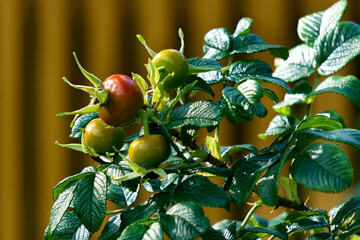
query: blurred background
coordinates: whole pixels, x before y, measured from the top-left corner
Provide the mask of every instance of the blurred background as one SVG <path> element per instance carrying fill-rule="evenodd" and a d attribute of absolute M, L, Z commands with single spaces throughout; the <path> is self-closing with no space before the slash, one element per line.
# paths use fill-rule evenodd
<path fill-rule="evenodd" d="M 233 32 L 239 19 L 246 16 L 254 19 L 251 32 L 260 36 L 266 43 L 286 46 L 290 48 L 299 43 L 296 30 L 298 20 L 301 16 L 325 9 L 332 5 L 336 0 L 303 0 L 299 1 L 279 0 L 181 0 L 176 1 L 160 0 L 86 0 L 0 0 L 0 100 L 1 104 L 0 125 L 0 239 L 42 239 L 45 228 L 48 223 L 52 203 L 52 188 L 63 178 L 80 172 L 85 166 L 97 165 L 85 155 L 55 146 L 55 141 L 66 143 L 75 142 L 69 138 L 71 117 L 57 118 L 56 113 L 77 109 L 87 104 L 89 100 L 85 93 L 72 89 L 62 81 L 62 77 L 66 77 L 75 84 L 88 84 L 76 65 L 72 55 L 73 50 L 77 53 L 79 60 L 86 69 L 101 79 L 116 73 L 121 73 L 129 75 L 133 72 L 146 76 L 145 64 L 149 56 L 146 50 L 137 40 L 136 34 L 140 33 L 154 51 L 170 48 L 180 49 L 180 42 L 177 33 L 178 27 L 182 28 L 185 34 L 185 54 L 188 58 L 202 56 L 203 37 L 211 28 L 224 27 Z M 243 123 L 236 127 L 223 120 L 221 127 L 221 145 L 250 143 L 259 148 L 269 145 L 273 139 L 259 140 L 256 136 L 266 130 L 267 125 L 276 114 L 271 108 L 272 102 L 263 99 L 270 112 L 266 118 L 248 123 Z M 356 106 L 343 97 L 327 94 L 318 98 L 313 110 L 314 113 L 330 108 L 338 110 L 344 118 L 348 127 L 359 128 L 357 119 L 359 115 Z M 351 196 L 352 188 L 343 194 L 329 194 L 310 192 L 304 194 L 305 198 L 310 195 L 309 206 L 329 209 Z M 242 219 L 244 210 L 233 206 L 231 214 L 224 210 L 206 209 L 206 214 L 213 223 L 223 218 Z M 349 20 L 360 23 L 360 0 L 348 0 L 349 6 L 343 20 Z M 337 74 L 343 75 L 352 74 L 359 77 L 359 57 Z M 351 148 L 345 147 L 355 168 L 359 169 L 358 153 Z M 245 57 L 262 59 L 273 66 L 273 58 L 268 52 Z M 264 216 L 269 219 L 277 215 L 272 209 L 263 207 L 256 213 L 272 212 Z M 282 99 L 283 90 L 272 85 Z M 360 177 L 356 170 L 354 182 Z M 146 197 L 142 197 L 139 202 L 145 201 Z M 200 97 L 209 98 L 205 95 Z"/>

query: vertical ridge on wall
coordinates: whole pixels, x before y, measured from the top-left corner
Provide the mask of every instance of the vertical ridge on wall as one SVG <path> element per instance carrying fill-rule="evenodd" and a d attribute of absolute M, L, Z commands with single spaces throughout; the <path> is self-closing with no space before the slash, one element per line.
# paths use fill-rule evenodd
<path fill-rule="evenodd" d="M 122 43 L 119 33 L 120 29 L 122 10 L 120 6 L 122 1 L 112 0 L 105 1 L 91 0 L 85 2 L 84 6 L 85 14 L 85 23 L 86 55 L 81 57 L 87 64 L 88 71 L 91 72 L 102 80 L 114 73 L 115 69 L 120 65 L 123 60 L 122 55 L 118 55 L 120 47 Z"/>
<path fill-rule="evenodd" d="M 22 87 L 22 61 L 17 61 L 23 57 L 22 41 L 24 37 L 22 33 L 22 28 L 23 20 L 22 16 L 23 8 L 22 1 L 18 0 L 9 1 L 5 0 L 0 0 L 0 28 L 2 32 L 0 40 L 0 77 L 1 81 L 0 88 L 1 113 L 0 122 L 0 214 L 0 239 L 21 239 L 24 237 L 23 232 L 19 230 L 26 221 L 21 221 L 21 217 L 25 207 L 25 202 L 22 195 L 23 189 L 22 180 L 23 170 L 21 162 L 23 158 L 22 143 L 22 122 L 25 116 L 22 113 L 22 94 L 24 90 Z"/>
<path fill-rule="evenodd" d="M 48 223 L 50 210 L 53 203 L 52 198 L 52 188 L 62 179 L 67 175 L 67 164 L 68 150 L 61 149 L 53 143 L 57 140 L 61 141 L 69 133 L 66 131 L 69 123 L 65 117 L 60 119 L 56 117 L 56 114 L 63 110 L 67 102 L 67 92 L 68 86 L 60 79 L 68 72 L 69 38 L 68 8 L 72 6 L 67 1 L 61 0 L 55 0 L 51 1 L 43 0 L 38 0 L 39 7 L 37 18 L 38 35 L 36 60 L 37 64 L 36 68 L 37 92 L 35 96 L 35 101 L 37 120 L 35 128 L 37 133 L 36 146 L 36 158 L 35 160 L 37 169 L 36 178 L 38 186 L 36 207 L 38 223 L 36 227 L 44 230 Z M 39 231 L 34 239 L 39 239 L 43 238 L 43 232 Z"/>

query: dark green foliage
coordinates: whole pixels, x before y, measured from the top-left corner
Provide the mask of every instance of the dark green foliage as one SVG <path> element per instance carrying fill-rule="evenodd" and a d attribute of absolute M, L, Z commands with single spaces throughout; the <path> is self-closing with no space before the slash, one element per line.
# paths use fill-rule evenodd
<path fill-rule="evenodd" d="M 83 144 L 57 144 L 64 147 L 87 153 L 102 165 L 87 167 L 82 172 L 66 178 L 58 183 L 53 190 L 54 203 L 51 210 L 49 223 L 45 231 L 45 239 L 89 239 L 91 235 L 101 229 L 100 240 L 162 240 L 167 236 L 173 239 L 184 239 L 225 240 L 270 238 L 289 239 L 294 233 L 307 232 L 307 240 L 336 239 L 350 239 L 360 232 L 360 220 L 353 216 L 360 208 L 360 196 L 355 196 L 348 201 L 327 211 L 313 208 L 302 202 L 306 197 L 298 196 L 298 183 L 312 190 L 333 193 L 343 191 L 352 185 L 355 169 L 339 142 L 360 149 L 360 130 L 347 128 L 344 120 L 337 110 L 329 109 L 316 114 L 312 107 L 319 94 L 336 93 L 349 99 L 354 107 L 360 107 L 360 80 L 354 76 L 332 75 L 360 54 L 360 28 L 357 23 L 340 21 L 348 4 L 345 0 L 340 0 L 326 10 L 302 17 L 299 21 L 297 30 L 301 43 L 288 51 L 285 47 L 266 43 L 258 36 L 250 32 L 253 19 L 241 18 L 232 34 L 225 28 L 211 29 L 204 37 L 204 56 L 187 59 L 189 75 L 181 86 L 171 93 L 165 92 L 158 74 L 165 69 L 155 67 L 150 59 L 147 65 L 150 88 L 140 75 L 134 75 L 141 84 L 147 100 L 132 123 L 142 123 L 142 129 L 126 138 L 126 143 L 120 151 L 100 155 L 93 153 Z M 254 145 L 240 142 L 234 145 L 220 146 L 220 124 L 224 118 L 232 124 L 237 124 L 266 116 L 271 110 L 276 112 L 264 133 L 257 133 L 259 138 L 273 138 L 273 143 L 259 150 Z M 135 139 L 148 134 L 163 134 L 171 147 L 171 155 L 163 164 L 153 169 L 140 168 L 128 159 L 128 144 Z M 231 211 L 231 205 L 242 206 L 248 201 L 255 201 L 244 219 L 224 219 L 211 225 L 202 207 L 217 207 Z M 88 122 L 99 116 L 96 112 L 80 114 L 73 123 L 70 137 L 79 138 Z M 262 205 L 289 209 L 273 219 L 268 220 L 254 213 Z M 252 54 L 265 51 L 278 58 L 274 71 L 268 63 L 254 58 L 241 58 L 245 54 Z M 140 189 L 145 189 L 151 195 L 144 203 L 136 204 Z M 274 102 L 273 109 L 269 109 L 262 102 L 264 95 Z M 198 91 L 204 92 L 207 98 L 202 100 L 191 100 Z M 95 77 L 81 68 L 85 76 L 101 88 Z M 239 133 L 239 141 L 247 140 L 245 130 Z M 219 96 L 215 96 L 214 84 L 222 87 Z M 119 208 L 113 211 L 106 210 L 109 202 Z M 144 40 L 138 36 L 150 54 L 154 53 L 146 44 Z M 203 139 L 199 138 L 202 129 L 209 134 Z M 272 87 L 280 88 L 284 95 L 280 96 Z M 278 193 L 283 184 L 287 194 Z M 179 30 L 179 35 L 183 41 L 183 33 Z M 315 81 L 308 80 L 315 74 Z M 181 52 L 185 48 L 182 40 Z M 76 86 L 83 90 L 89 88 Z"/>

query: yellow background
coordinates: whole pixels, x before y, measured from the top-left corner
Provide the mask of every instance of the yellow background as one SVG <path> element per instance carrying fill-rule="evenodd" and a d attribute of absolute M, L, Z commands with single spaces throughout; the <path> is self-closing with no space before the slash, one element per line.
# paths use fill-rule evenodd
<path fill-rule="evenodd" d="M 58 147 L 53 143 L 57 140 L 65 144 L 75 140 L 69 139 L 71 117 L 56 118 L 56 113 L 77 109 L 88 103 L 88 95 L 68 87 L 61 79 L 65 76 L 75 84 L 88 84 L 75 64 L 72 54 L 75 51 L 84 67 L 101 79 L 116 73 L 130 74 L 134 72 L 146 76 L 145 65 L 149 56 L 136 37 L 139 32 L 156 52 L 166 48 L 179 48 L 180 42 L 176 32 L 180 26 L 185 33 L 185 53 L 188 58 L 202 55 L 203 35 L 212 28 L 225 27 L 232 33 L 240 17 L 249 17 L 255 19 L 251 31 L 260 36 L 266 43 L 282 45 L 290 48 L 299 43 L 296 31 L 298 17 L 325 9 L 336 1 L 332 0 L 156 0 L 0 0 L 0 101 L 1 105 L 0 118 L 0 239 L 8 240 L 19 239 L 42 239 L 44 230 L 47 225 L 52 204 L 52 189 L 61 179 L 79 172 L 84 167 L 94 163 L 85 155 Z M 251 143 L 260 148 L 269 144 L 272 139 L 258 140 L 256 135 L 265 131 L 268 123 L 275 114 L 271 109 L 271 102 L 265 99 L 269 112 L 266 118 L 234 127 L 224 120 L 221 126 L 221 145 L 240 143 Z M 314 113 L 330 108 L 338 110 L 344 117 L 348 127 L 357 128 L 358 109 L 347 99 L 331 94 L 319 97 L 314 109 Z M 312 207 L 331 208 L 349 196 L 349 191 L 342 195 L 310 193 L 309 203 Z M 234 208 L 232 213 L 220 210 L 206 209 L 206 214 L 213 222 L 223 218 L 242 219 L 244 211 L 240 208 Z M 360 23 L 360 2 L 356 0 L 348 0 L 349 4 L 344 20 L 350 20 Z M 359 75 L 359 65 L 357 59 L 338 74 L 350 74 Z M 267 53 L 254 55 L 272 65 L 273 57 Z M 356 167 L 356 152 L 346 148 Z M 258 213 L 269 212 L 272 208 L 262 208 Z M 283 94 L 283 90 L 271 85 L 278 93 Z M 265 217 L 273 217 L 277 214 L 273 213 Z M 359 175 L 355 172 L 356 180 Z"/>

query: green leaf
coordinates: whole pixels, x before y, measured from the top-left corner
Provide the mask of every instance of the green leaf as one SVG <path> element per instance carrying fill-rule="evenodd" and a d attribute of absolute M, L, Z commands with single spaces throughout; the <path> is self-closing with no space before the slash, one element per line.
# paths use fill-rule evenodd
<path fill-rule="evenodd" d="M 83 178 L 79 181 L 78 186 L 75 192 L 74 200 L 75 210 L 78 216 L 87 229 L 92 232 L 96 232 L 100 227 L 105 217 L 106 203 L 106 192 L 107 180 L 106 175 L 102 172 L 98 172 Z"/>
<path fill-rule="evenodd" d="M 207 84 L 212 85 L 220 83 L 225 80 L 225 78 L 222 72 L 218 71 L 211 71 L 209 72 L 199 73 L 197 76 L 203 79 Z"/>
<path fill-rule="evenodd" d="M 268 127 L 264 133 L 258 135 L 259 138 L 264 139 L 268 136 L 273 135 L 277 135 L 282 133 L 289 128 L 294 125 L 298 123 L 298 121 L 294 116 L 286 115 L 276 115 L 270 122 Z"/>
<path fill-rule="evenodd" d="M 250 114 L 244 110 L 241 106 L 233 105 L 228 101 L 226 99 L 222 98 L 220 102 L 224 107 L 223 116 L 225 116 L 229 121 L 231 123 L 235 125 L 239 124 L 241 122 L 246 121 L 250 121 L 253 119 L 254 115 Z"/>
<path fill-rule="evenodd" d="M 353 223 L 349 224 L 341 233 L 340 235 L 339 233 L 339 237 L 341 240 L 345 239 L 349 239 L 347 238 L 349 237 L 353 234 L 355 234 L 359 232 L 360 230 L 360 221 L 358 220 Z"/>
<path fill-rule="evenodd" d="M 310 189 L 327 192 L 339 192 L 351 186 L 353 177 L 353 170 L 349 160 L 345 153 L 342 150 L 340 146 L 325 142 L 323 143 L 315 143 L 306 148 L 294 161 L 290 169 L 292 175 L 295 180 Z"/>
<path fill-rule="evenodd" d="M 206 81 L 199 77 L 193 76 L 189 76 L 187 82 L 186 80 L 186 84 L 190 84 L 195 81 L 197 81 L 195 85 L 194 85 L 192 89 L 195 90 L 199 90 L 205 92 L 209 94 L 213 97 L 215 97 L 215 94 L 210 86 Z M 189 95 L 192 97 L 193 94 Z"/>
<path fill-rule="evenodd" d="M 263 88 L 263 94 L 271 99 L 274 103 L 278 103 L 279 101 L 279 99 L 275 92 L 267 88 Z"/>
<path fill-rule="evenodd" d="M 59 142 L 55 142 L 56 145 L 61 147 L 77 151 L 85 153 L 84 152 L 82 144 L 75 143 L 67 144 L 60 144 Z"/>
<path fill-rule="evenodd" d="M 324 11 L 320 11 L 322 12 L 319 12 L 307 15 L 299 19 L 297 30 L 299 38 L 304 42 L 310 46 L 313 46 L 315 42 L 319 35 L 321 22 L 322 18 L 324 14 Z"/>
<path fill-rule="evenodd" d="M 121 232 L 127 227 L 137 221 L 145 220 L 149 218 L 157 211 L 165 206 L 169 203 L 170 195 L 170 194 L 163 192 L 165 193 L 159 193 L 152 195 L 152 197 L 145 202 L 132 208 L 129 208 L 121 212 L 121 226 L 117 229 Z"/>
<path fill-rule="evenodd" d="M 253 21 L 251 18 L 243 17 L 245 18 L 241 18 L 237 24 L 235 31 L 233 34 L 233 37 L 235 37 L 243 35 L 249 33 L 251 25 L 252 25 Z"/>
<path fill-rule="evenodd" d="M 88 72 L 83 68 L 78 60 L 76 55 L 74 51 L 73 54 L 73 55 L 78 66 L 81 71 L 86 78 L 93 84 L 95 88 L 99 88 L 104 89 L 104 87 L 101 80 L 92 74 Z"/>
<path fill-rule="evenodd" d="M 313 46 L 316 40 L 325 36 L 328 32 L 332 30 L 335 26 L 341 19 L 347 6 L 347 2 L 344 0 L 340 0 L 334 4 L 329 8 L 327 10 L 311 14 L 304 17 L 299 20 L 298 29 L 298 34 L 300 39 L 311 46 Z"/>
<path fill-rule="evenodd" d="M 360 51 L 360 27 L 358 24 L 351 22 L 342 22 L 337 25 L 334 29 L 326 34 L 320 41 L 316 43 L 315 47 L 315 53 L 317 64 L 319 65 L 318 72 L 320 75 L 327 76 L 339 70 L 358 55 L 359 55 Z"/>
<path fill-rule="evenodd" d="M 237 206 L 242 206 L 251 194 L 256 183 L 262 172 L 257 170 L 261 167 L 257 162 L 253 161 L 247 162 L 245 161 L 237 167 L 235 171 L 229 191 L 233 201 Z"/>
<path fill-rule="evenodd" d="M 290 115 L 291 113 L 291 106 L 293 106 L 305 103 L 307 102 L 307 95 L 302 93 L 290 94 L 286 93 L 284 97 L 284 100 L 275 105 L 273 105 L 273 108 L 277 113 L 286 115 Z"/>
<path fill-rule="evenodd" d="M 339 122 L 335 120 L 331 119 L 326 116 L 325 116 L 321 114 L 317 115 L 314 115 L 307 118 L 300 122 L 296 127 L 296 131 L 298 132 L 310 129 L 321 129 L 327 131 L 335 130 L 340 129 L 342 128 L 342 124 Z"/>
<path fill-rule="evenodd" d="M 204 215 L 203 211 L 201 207 L 191 202 L 181 202 L 183 203 L 178 203 L 173 206 L 166 213 L 159 213 L 161 227 L 171 239 L 178 240 L 193 239 L 201 235 L 206 232 L 210 225 L 209 221 Z"/>
<path fill-rule="evenodd" d="M 94 173 L 90 171 L 88 172 L 84 172 L 70 176 L 64 179 L 57 184 L 53 189 L 53 200 L 56 201 L 60 194 L 70 186 L 74 185 L 73 184 L 86 176 L 93 174 Z"/>
<path fill-rule="evenodd" d="M 229 156 L 234 153 L 239 151 L 246 150 L 252 152 L 256 152 L 258 151 L 256 147 L 254 145 L 250 144 L 237 144 L 239 145 L 225 146 L 221 146 L 220 148 L 221 154 L 221 158 L 223 159 Z"/>
<path fill-rule="evenodd" d="M 146 191 L 151 193 L 164 191 L 165 192 L 173 192 L 174 188 L 175 189 L 177 181 L 179 177 L 178 174 L 174 173 L 170 173 L 172 174 L 168 174 L 168 179 L 166 180 L 162 179 L 161 181 L 159 178 L 152 180 L 144 182 L 143 181 L 143 185 Z"/>
<path fill-rule="evenodd" d="M 247 81 L 239 85 L 237 89 L 231 87 L 227 87 L 223 89 L 222 94 L 224 98 L 228 103 L 232 105 L 239 106 L 249 115 L 256 115 L 260 117 L 266 117 L 267 111 L 265 107 L 260 101 L 263 95 L 262 92 L 262 88 L 260 84 L 255 81 L 251 80 L 247 80 Z"/>
<path fill-rule="evenodd" d="M 75 138 L 80 138 L 82 134 L 81 128 L 82 129 L 84 129 L 88 123 L 94 119 L 99 117 L 98 113 L 96 112 L 92 113 L 83 114 L 74 121 L 74 124 L 71 130 L 71 132 L 70 137 Z"/>
<path fill-rule="evenodd" d="M 313 136 L 327 140 L 332 141 L 345 143 L 350 145 L 358 149 L 360 149 L 360 131 L 356 129 L 350 129 L 346 128 L 344 129 L 340 129 L 328 131 L 320 130 L 322 129 L 317 129 L 309 130 L 301 132 L 301 134 Z"/>
<path fill-rule="evenodd" d="M 120 228 L 121 224 L 121 213 L 119 214 L 117 214 L 109 218 L 109 219 L 101 233 L 99 240 L 116 240 L 121 234 Z"/>
<path fill-rule="evenodd" d="M 77 185 L 75 185 L 70 187 L 61 193 L 53 205 L 51 211 L 50 215 L 50 219 L 48 227 L 48 231 L 47 229 L 49 235 L 52 235 L 56 229 L 57 229 L 70 205 L 70 204 L 74 197 L 74 193 L 77 187 Z"/>
<path fill-rule="evenodd" d="M 229 70 L 229 74 L 227 75 L 225 80 L 237 83 L 243 80 L 251 79 L 256 80 L 273 83 L 282 87 L 288 92 L 290 92 L 290 88 L 287 85 L 284 80 L 272 76 L 273 69 L 266 63 L 262 61 L 258 60 L 246 59 L 248 60 L 244 60 L 238 61 L 232 64 Z"/>
<path fill-rule="evenodd" d="M 291 222 L 285 226 L 289 235 L 293 235 L 292 234 L 297 232 L 315 228 L 323 227 L 327 227 L 329 224 L 325 218 L 321 216 L 317 215 L 313 215 L 315 216 L 311 216 L 299 219 L 298 221 Z"/>
<path fill-rule="evenodd" d="M 132 77 L 133 79 L 137 84 L 140 88 L 143 94 L 143 96 L 146 96 L 146 92 L 148 88 L 148 85 L 146 81 L 141 75 L 134 73 L 132 73 Z"/>
<path fill-rule="evenodd" d="M 107 193 L 107 200 L 114 202 L 115 205 L 119 207 L 124 206 L 129 206 L 133 203 L 134 203 L 138 196 L 140 188 L 140 183 L 139 179 L 135 179 L 133 180 L 119 183 L 115 181 L 111 181 L 113 182 L 108 186 Z"/>
<path fill-rule="evenodd" d="M 237 239 L 245 235 L 255 236 L 256 238 L 254 239 L 263 238 L 268 235 L 273 235 L 281 239 L 288 239 L 287 233 L 283 229 L 267 228 L 253 227 L 249 227 L 239 231 L 238 233 L 235 237 L 235 239 Z"/>
<path fill-rule="evenodd" d="M 217 103 L 210 101 L 198 101 L 196 102 L 191 102 L 180 106 L 176 108 L 170 113 L 169 118 L 169 123 L 166 125 L 171 129 L 189 125 L 197 127 L 211 127 L 216 126 L 221 122 L 222 107 Z"/>
<path fill-rule="evenodd" d="M 189 201 L 201 205 L 211 207 L 219 207 L 224 208 L 229 210 L 231 200 L 228 194 L 222 189 L 205 177 L 196 175 L 195 175 L 188 178 L 179 184 L 174 193 L 171 199 L 176 202 L 181 203 L 185 201 Z"/>
<path fill-rule="evenodd" d="M 316 64 L 314 52 L 313 48 L 305 44 L 302 44 L 295 47 L 289 51 L 289 56 L 284 62 L 277 66 L 273 74 L 274 78 L 275 77 L 281 78 L 287 82 L 293 82 L 303 78 L 309 77 L 313 73 L 316 71 Z"/>
<path fill-rule="evenodd" d="M 360 209 L 360 196 L 358 196 L 351 199 L 345 203 L 334 208 L 330 210 L 329 214 L 330 216 L 330 230 L 333 232 L 339 229 L 344 222 L 348 217 L 356 211 Z"/>
<path fill-rule="evenodd" d="M 48 233 L 49 229 L 46 230 L 45 239 L 59 240 L 78 239 L 83 239 L 85 240 L 90 239 L 91 233 L 86 229 L 84 225 L 81 224 L 81 222 L 77 216 L 74 211 L 69 211 L 64 213 L 64 215 L 61 221 L 57 226 L 52 233 L 53 234 Z"/>
<path fill-rule="evenodd" d="M 308 81 L 304 80 L 299 80 L 301 81 L 295 82 L 297 83 L 293 86 L 292 91 L 293 94 L 300 93 L 304 94 L 308 94 L 312 92 L 313 88 L 312 86 Z"/>
<path fill-rule="evenodd" d="M 279 199 L 278 191 L 279 189 L 280 171 L 281 173 L 282 164 L 278 163 L 272 165 L 265 174 L 259 181 L 258 186 L 258 194 L 261 199 L 263 203 L 269 206 L 274 206 L 278 203 Z"/>
<path fill-rule="evenodd" d="M 204 54 L 205 52 L 204 58 L 210 58 L 216 60 L 220 60 L 229 56 L 230 49 L 232 41 L 232 37 L 231 36 L 226 29 L 222 28 L 216 28 L 218 29 L 213 29 L 206 33 L 204 37 L 204 44 L 203 48 Z"/>
<path fill-rule="evenodd" d="M 348 98 L 358 107 L 360 107 L 360 94 L 359 96 L 360 88 L 360 80 L 354 76 L 350 75 L 345 77 L 341 76 L 331 76 L 326 79 L 318 85 L 318 86 L 313 92 L 308 95 L 312 96 L 324 93 L 330 93 L 328 92 L 340 94 Z"/>
<path fill-rule="evenodd" d="M 273 152 L 269 152 L 264 154 L 252 153 L 247 156 L 247 159 L 239 159 L 234 163 L 232 167 L 235 171 L 234 176 L 231 183 L 229 192 L 235 204 L 239 206 L 243 205 L 249 196 L 252 192 L 255 185 L 262 172 L 267 168 L 271 166 L 280 159 L 281 154 Z"/>
<path fill-rule="evenodd" d="M 303 210 L 294 212 L 287 216 L 284 221 L 286 224 L 290 224 L 293 222 L 300 221 L 298 220 L 303 219 L 312 216 L 323 216 L 321 217 L 327 218 L 327 211 L 323 209 L 317 209 L 315 210 Z"/>
<path fill-rule="evenodd" d="M 342 127 L 345 128 L 346 128 L 346 125 L 343 118 L 342 117 L 336 110 L 327 110 L 323 112 L 322 112 L 316 115 L 322 115 L 328 117 L 330 119 L 332 119 L 340 123 L 341 123 Z"/>
<path fill-rule="evenodd" d="M 163 235 L 160 224 L 154 220 L 150 219 L 146 220 L 138 221 L 126 228 L 118 239 L 121 240 L 161 240 L 163 239 Z"/>
<path fill-rule="evenodd" d="M 277 45 L 271 45 L 267 44 L 258 36 L 254 34 L 248 33 L 249 34 L 238 36 L 233 38 L 233 42 L 232 51 L 229 53 L 232 55 L 239 53 L 250 54 L 264 51 L 269 50 L 271 54 L 275 56 L 275 57 L 279 57 L 283 59 L 286 59 L 289 55 L 287 48 Z"/>
<path fill-rule="evenodd" d="M 223 68 L 222 67 L 221 64 L 216 61 L 212 59 L 195 57 L 195 58 L 186 59 L 189 65 L 189 75 L 215 70 L 219 70 Z"/>

